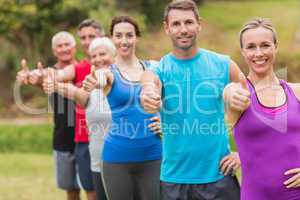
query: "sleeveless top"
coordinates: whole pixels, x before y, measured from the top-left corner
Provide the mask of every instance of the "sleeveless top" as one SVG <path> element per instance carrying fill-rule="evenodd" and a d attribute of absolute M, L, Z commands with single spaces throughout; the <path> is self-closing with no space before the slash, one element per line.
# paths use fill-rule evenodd
<path fill-rule="evenodd" d="M 111 69 L 114 76 L 114 81 L 110 92 L 107 97 L 110 107 L 112 115 L 112 124 L 105 140 L 103 152 L 103 160 L 107 162 L 116 163 L 137 162 L 161 159 L 161 139 L 151 131 L 147 126 L 151 123 L 150 118 L 156 116 L 156 114 L 149 114 L 144 111 L 140 104 L 140 95 L 141 87 L 140 82 L 136 82 L 130 81 L 124 78 L 116 66 L 112 64 Z M 146 63 L 142 63 L 144 67 Z"/>
<path fill-rule="evenodd" d="M 94 172 L 101 172 L 101 168 L 102 152 L 103 147 L 104 139 L 108 131 L 111 124 L 111 114 L 107 99 L 102 90 L 98 89 L 94 89 L 90 94 L 88 106 L 86 108 L 86 118 L 87 124 L 89 131 L 89 149 L 91 160 L 91 170 Z M 100 72 L 98 70 L 96 73 Z"/>
<path fill-rule="evenodd" d="M 284 105 L 274 108 L 265 106 L 260 103 L 254 88 L 248 80 L 248 85 L 251 95 L 251 104 L 248 108 L 242 115 L 234 128 L 234 135 L 241 161 L 242 175 L 242 181 L 241 200 L 300 200 L 300 188 L 294 189 L 287 189 L 283 183 L 294 175 L 283 175 L 287 170 L 300 167 L 300 125 L 299 121 L 300 113 L 300 103 L 292 90 L 284 80 L 279 80 L 286 96 L 286 101 Z M 265 111 L 272 109 L 278 111 L 274 112 Z"/>

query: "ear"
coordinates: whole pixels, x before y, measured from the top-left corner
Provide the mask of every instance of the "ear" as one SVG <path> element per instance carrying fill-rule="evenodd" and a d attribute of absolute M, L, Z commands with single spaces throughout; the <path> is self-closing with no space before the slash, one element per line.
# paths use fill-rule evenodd
<path fill-rule="evenodd" d="M 199 20 L 197 23 L 198 23 L 198 31 L 199 33 L 202 29 L 202 24 Z"/>
<path fill-rule="evenodd" d="M 166 34 L 169 35 L 169 31 L 168 22 L 164 21 L 163 23 L 164 29 Z"/>

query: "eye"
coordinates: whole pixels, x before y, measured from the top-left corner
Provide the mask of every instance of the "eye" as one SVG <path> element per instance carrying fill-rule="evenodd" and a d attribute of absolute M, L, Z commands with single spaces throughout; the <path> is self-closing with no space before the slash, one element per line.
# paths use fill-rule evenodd
<path fill-rule="evenodd" d="M 185 24 L 188 25 L 194 24 L 194 21 L 192 20 L 187 20 L 186 19 Z"/>
<path fill-rule="evenodd" d="M 252 50 L 256 48 L 256 46 L 252 44 L 248 45 L 247 44 L 246 49 Z"/>
<path fill-rule="evenodd" d="M 174 27 L 176 27 L 180 26 L 180 22 L 178 21 L 176 21 L 172 23 L 173 28 Z"/>

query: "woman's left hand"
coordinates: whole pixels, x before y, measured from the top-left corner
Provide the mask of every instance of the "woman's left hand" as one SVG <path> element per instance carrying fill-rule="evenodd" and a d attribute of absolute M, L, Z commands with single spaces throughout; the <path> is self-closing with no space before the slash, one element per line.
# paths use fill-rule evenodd
<path fill-rule="evenodd" d="M 220 169 L 223 174 L 225 176 L 229 174 L 229 172 L 233 171 L 234 173 L 240 166 L 240 161 L 239 154 L 237 152 L 233 152 L 223 158 L 220 163 Z"/>
<path fill-rule="evenodd" d="M 294 174 L 294 176 L 293 176 L 286 181 L 285 180 L 284 184 L 286 187 L 287 188 L 295 188 L 300 187 L 300 168 L 293 168 L 295 169 L 291 169 L 285 172 L 284 175 L 290 175 Z"/>
<path fill-rule="evenodd" d="M 155 133 L 155 134 L 160 135 L 162 134 L 161 126 L 161 122 L 160 117 L 155 116 L 155 117 L 150 118 L 150 121 L 152 121 L 148 126 L 149 129 Z"/>

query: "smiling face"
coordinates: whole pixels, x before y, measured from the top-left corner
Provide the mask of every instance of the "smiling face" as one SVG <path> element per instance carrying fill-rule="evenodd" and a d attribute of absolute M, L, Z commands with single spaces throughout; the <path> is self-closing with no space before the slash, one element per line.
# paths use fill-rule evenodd
<path fill-rule="evenodd" d="M 197 36 L 201 28 L 200 23 L 198 22 L 194 13 L 192 10 L 186 10 L 172 9 L 168 14 L 168 19 L 164 24 L 165 30 L 167 34 L 171 39 L 174 47 L 176 51 L 176 49 L 184 50 L 188 50 L 194 47 L 196 47 L 196 44 Z"/>
<path fill-rule="evenodd" d="M 67 38 L 62 37 L 62 38 L 56 40 L 55 44 L 53 48 L 53 53 L 55 57 L 56 57 L 59 62 L 68 62 L 72 61 L 75 57 L 75 55 L 76 49 L 74 44 Z"/>
<path fill-rule="evenodd" d="M 78 33 L 80 40 L 80 42 L 83 48 L 84 53 L 87 54 L 88 52 L 88 48 L 92 40 L 97 37 L 101 37 L 102 36 L 99 31 L 95 28 L 91 26 L 86 26 L 88 27 L 84 27 L 79 30 Z"/>
<path fill-rule="evenodd" d="M 113 28 L 113 32 L 112 39 L 115 45 L 117 50 L 117 54 L 123 57 L 127 57 L 132 55 L 135 54 L 135 50 L 138 39 L 136 34 L 135 27 L 131 24 L 127 22 L 120 22 L 122 23 L 115 24 Z"/>
<path fill-rule="evenodd" d="M 244 32 L 242 36 L 242 54 L 246 62 L 249 67 L 250 73 L 254 73 L 260 76 L 263 76 L 273 72 L 273 66 L 276 58 L 277 48 L 274 42 L 274 36 L 271 30 L 261 27 L 257 27 L 259 28 L 249 29 Z"/>
<path fill-rule="evenodd" d="M 110 50 L 106 47 L 102 45 L 100 46 L 99 46 L 95 49 L 91 51 L 89 55 L 90 55 L 90 60 L 92 65 L 94 65 L 98 70 L 98 68 L 107 67 L 113 63 L 113 55 Z"/>

